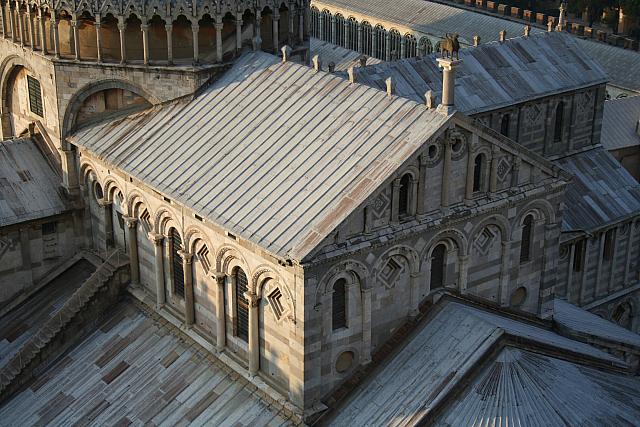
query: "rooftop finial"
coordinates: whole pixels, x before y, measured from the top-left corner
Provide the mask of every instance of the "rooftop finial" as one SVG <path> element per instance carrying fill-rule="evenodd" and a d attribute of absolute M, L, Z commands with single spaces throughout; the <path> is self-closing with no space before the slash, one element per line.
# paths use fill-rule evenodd
<path fill-rule="evenodd" d="M 474 35 L 473 38 L 474 46 L 477 47 L 479 46 L 481 41 L 481 37 L 477 35 Z"/>
<path fill-rule="evenodd" d="M 428 90 L 425 94 L 425 103 L 427 108 L 432 109 L 436 107 L 435 102 L 436 104 L 436 100 L 432 90 Z"/>
<path fill-rule="evenodd" d="M 505 42 L 506 38 L 506 30 L 501 30 L 499 34 L 499 41 L 501 42 Z"/>
<path fill-rule="evenodd" d="M 354 68 L 353 66 L 350 66 L 347 71 L 349 80 L 349 82 L 353 84 L 354 83 L 356 82 L 356 78 Z"/>
<path fill-rule="evenodd" d="M 319 55 L 314 55 L 312 59 L 313 68 L 315 72 L 321 71 L 321 63 Z"/>
<path fill-rule="evenodd" d="M 385 80 L 387 93 L 388 96 L 392 96 L 393 94 L 393 84 L 392 79 L 393 78 L 389 77 Z"/>
<path fill-rule="evenodd" d="M 524 37 L 529 37 L 531 29 L 531 26 L 529 25 L 525 25 L 524 30 Z"/>
<path fill-rule="evenodd" d="M 563 0 L 560 5 L 559 11 L 560 10 L 558 21 L 558 24 L 556 28 L 557 31 L 563 31 L 565 27 L 566 13 L 567 8 L 566 1 L 567 0 Z"/>
<path fill-rule="evenodd" d="M 335 68 L 336 66 L 334 62 L 330 62 L 328 65 L 328 70 L 330 73 L 334 73 L 335 72 Z"/>
<path fill-rule="evenodd" d="M 286 45 L 281 48 L 282 56 L 282 62 L 284 63 L 288 61 L 290 57 L 292 50 L 288 45 Z"/>

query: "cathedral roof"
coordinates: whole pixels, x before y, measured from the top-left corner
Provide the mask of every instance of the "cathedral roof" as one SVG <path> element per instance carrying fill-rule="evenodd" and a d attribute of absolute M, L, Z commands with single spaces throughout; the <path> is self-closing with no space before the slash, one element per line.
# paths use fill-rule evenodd
<path fill-rule="evenodd" d="M 625 98 L 607 101 L 604 104 L 604 110 L 602 122 L 601 141 L 602 145 L 608 150 L 614 150 L 636 146 L 640 146 L 640 129 L 638 129 L 640 118 L 640 96 L 634 96 Z"/>
<path fill-rule="evenodd" d="M 445 126 L 449 118 L 413 101 L 393 96 L 365 85 L 351 84 L 340 77 L 291 62 L 280 63 L 280 58 L 256 51 L 241 57 L 229 71 L 195 98 L 162 105 L 131 116 L 78 131 L 71 140 L 170 198 L 192 209 L 213 222 L 277 255 L 301 260 L 395 171 L 407 159 Z"/>
<path fill-rule="evenodd" d="M 30 138 L 0 141 L 0 226 L 5 226 L 59 214 L 66 211 L 69 207 L 60 190 L 61 179 L 54 171 L 36 145 Z"/>
<path fill-rule="evenodd" d="M 640 210 L 640 185 L 613 156 L 601 147 L 584 152 L 575 154 L 554 161 L 574 176 L 566 191 L 566 204 L 571 208 L 564 211 L 562 231 L 579 230 L 591 231 L 637 215 Z"/>
<path fill-rule="evenodd" d="M 330 425 L 415 425 L 428 417 L 431 421 L 437 408 L 448 407 L 451 401 L 453 409 L 445 409 L 444 417 L 445 425 L 476 425 L 466 417 L 491 418 L 502 415 L 524 416 L 526 425 L 554 425 L 558 422 L 538 422 L 534 420 L 558 420 L 563 414 L 552 412 L 548 414 L 535 413 L 536 402 L 543 407 L 550 405 L 560 412 L 563 404 L 579 405 L 580 396 L 590 396 L 584 403 L 590 406 L 584 414 L 599 414 L 613 417 L 625 410 L 627 417 L 640 417 L 640 407 L 636 404 L 624 409 L 611 403 L 624 404 L 623 399 L 639 400 L 633 388 L 640 386 L 638 378 L 613 372 L 619 367 L 625 365 L 621 360 L 594 347 L 559 335 L 543 326 L 514 317 L 508 317 L 458 302 L 444 300 L 439 303 L 439 312 L 427 321 L 402 349 L 376 371 L 339 406 Z M 515 360 L 527 361 L 525 376 L 487 375 L 496 365 Z M 567 359 L 602 367 L 608 366 L 616 369 L 606 372 L 518 349 L 520 347 L 544 353 L 561 354 Z M 449 399 L 472 376 L 479 372 L 482 380 L 462 391 L 463 398 Z M 556 393 L 560 389 L 575 388 L 570 394 Z M 485 361 L 493 359 L 488 368 L 481 368 Z M 621 385 L 620 395 L 610 392 Z M 601 395 L 596 393 L 602 389 L 610 391 Z M 572 415 L 578 419 L 582 414 L 578 411 Z M 540 375 L 545 381 L 536 382 Z"/>
<path fill-rule="evenodd" d="M 459 51 L 462 62 L 456 69 L 456 105 L 461 112 L 468 114 L 490 111 L 539 98 L 605 83 L 608 77 L 601 66 L 578 47 L 574 38 L 569 35 L 555 32 L 508 39 L 504 42 L 494 42 Z M 436 61 L 436 54 L 420 58 L 411 58 L 354 69 L 357 81 L 383 90 L 387 77 L 392 77 L 397 95 L 423 103 L 426 91 L 431 90 L 441 100 L 442 88 L 442 77 Z"/>

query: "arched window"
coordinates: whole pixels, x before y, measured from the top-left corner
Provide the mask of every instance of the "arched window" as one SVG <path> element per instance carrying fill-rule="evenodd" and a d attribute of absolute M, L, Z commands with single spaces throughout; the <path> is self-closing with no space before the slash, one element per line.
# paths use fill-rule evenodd
<path fill-rule="evenodd" d="M 532 215 L 527 215 L 523 221 L 520 254 L 520 262 L 526 262 L 530 260 L 531 245 L 532 240 L 533 226 L 533 219 Z"/>
<path fill-rule="evenodd" d="M 367 21 L 363 21 L 361 25 L 362 29 L 362 53 L 369 56 L 373 56 L 372 47 L 372 38 L 373 34 L 371 25 Z"/>
<path fill-rule="evenodd" d="M 346 47 L 345 42 L 345 28 L 344 21 L 345 23 L 344 17 L 340 14 L 335 14 L 335 38 L 334 43 L 339 46 Z"/>
<path fill-rule="evenodd" d="M 615 229 L 607 230 L 604 236 L 603 261 L 610 261 L 614 258 L 615 234 Z"/>
<path fill-rule="evenodd" d="M 183 261 L 179 253 L 182 248 L 182 243 L 180 235 L 175 228 L 171 228 L 169 234 L 171 249 L 171 258 L 173 274 L 173 290 L 174 294 L 184 299 L 184 280 Z"/>
<path fill-rule="evenodd" d="M 563 138 L 563 126 L 564 106 L 564 102 L 559 102 L 556 108 L 555 114 L 554 137 L 554 142 L 561 142 Z"/>
<path fill-rule="evenodd" d="M 375 26 L 375 35 L 376 45 L 375 52 L 373 52 L 373 56 L 377 58 L 382 60 L 386 60 L 386 37 L 387 31 L 380 25 Z"/>
<path fill-rule="evenodd" d="M 502 116 L 501 125 L 500 131 L 503 136 L 509 137 L 510 123 L 510 114 L 506 114 Z"/>
<path fill-rule="evenodd" d="M 424 56 L 432 53 L 433 49 L 433 47 L 431 41 L 426 37 L 422 37 L 419 42 L 418 49 L 418 55 L 420 56 Z"/>
<path fill-rule="evenodd" d="M 582 240 L 575 243 L 573 262 L 573 270 L 574 272 L 578 272 L 582 271 L 583 257 L 584 245 L 584 241 Z"/>
<path fill-rule="evenodd" d="M 103 199 L 104 198 L 104 194 L 101 185 L 97 182 L 95 182 L 94 187 L 94 191 L 95 197 L 99 200 Z"/>
<path fill-rule="evenodd" d="M 473 187 L 473 191 L 476 192 L 482 191 L 483 183 L 483 168 L 485 161 L 484 162 L 485 154 L 480 154 L 475 157 L 474 164 Z"/>
<path fill-rule="evenodd" d="M 443 244 L 438 244 L 434 249 L 432 253 L 431 260 L 431 267 L 430 286 L 431 290 L 441 288 L 444 286 L 445 273 L 446 251 L 446 246 Z"/>
<path fill-rule="evenodd" d="M 400 181 L 399 194 L 399 201 L 398 206 L 399 210 L 398 212 L 399 216 L 405 216 L 410 214 L 410 200 L 411 178 L 411 174 L 406 174 L 402 176 Z"/>
<path fill-rule="evenodd" d="M 332 303 L 332 330 L 335 330 L 347 327 L 346 314 L 346 279 L 339 279 L 333 284 Z"/>
<path fill-rule="evenodd" d="M 390 31 L 390 51 L 391 59 L 395 60 L 400 59 L 401 55 L 402 45 L 402 37 L 398 31 L 394 29 Z"/>
<path fill-rule="evenodd" d="M 417 56 L 417 43 L 415 37 L 411 34 L 407 34 L 403 37 L 405 37 L 405 58 L 409 58 Z"/>
<path fill-rule="evenodd" d="M 248 342 L 248 332 L 249 310 L 249 303 L 245 295 L 248 290 L 248 283 L 247 276 L 241 268 L 238 267 L 233 270 L 232 277 L 235 288 L 235 293 L 236 299 L 235 304 L 236 314 L 235 335 L 246 342 Z"/>
<path fill-rule="evenodd" d="M 351 50 L 358 51 L 358 23 L 354 17 L 348 17 L 348 43 L 346 47 Z"/>

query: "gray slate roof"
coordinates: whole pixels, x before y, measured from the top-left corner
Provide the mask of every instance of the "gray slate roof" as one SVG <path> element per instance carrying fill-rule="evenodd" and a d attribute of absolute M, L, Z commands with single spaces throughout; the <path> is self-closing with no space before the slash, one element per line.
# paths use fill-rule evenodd
<path fill-rule="evenodd" d="M 355 51 L 324 41 L 314 38 L 310 38 L 310 46 L 311 56 L 318 55 L 321 60 L 323 69 L 328 70 L 329 63 L 334 62 L 336 71 L 345 71 L 351 66 L 360 66 L 359 58 L 363 55 Z M 372 65 L 382 62 L 381 60 L 373 57 L 367 57 L 367 65 Z"/>
<path fill-rule="evenodd" d="M 254 52 L 241 57 L 229 71 L 192 101 L 185 100 L 155 107 L 135 115 L 79 131 L 71 140 L 106 161 L 225 228 L 275 254 L 301 260 L 396 170 L 404 161 L 442 128 L 449 119 L 445 116 L 407 99 L 389 96 L 364 85 L 352 85 L 340 77 L 290 62 L 282 64 L 278 58 L 262 52 Z"/>
<path fill-rule="evenodd" d="M 0 141 L 0 227 L 28 221 L 58 214 L 68 210 L 68 205 L 62 195 L 60 179 L 51 168 L 45 158 L 30 138 Z"/>
<path fill-rule="evenodd" d="M 574 176 L 566 191 L 566 203 L 569 208 L 564 211 L 562 231 L 579 230 L 591 231 L 631 216 L 637 215 L 640 210 L 640 185 L 613 156 L 600 146 L 585 152 L 576 154 L 554 161 Z"/>
<path fill-rule="evenodd" d="M 406 426 L 417 424 L 439 402 L 479 363 L 484 360 L 506 335 L 560 349 L 564 354 L 573 353 L 599 359 L 618 366 L 624 366 L 623 362 L 600 350 L 580 342 L 566 338 L 543 328 L 481 310 L 455 302 L 444 301 L 440 311 L 390 360 L 386 363 L 355 391 L 338 410 L 330 424 L 336 426 L 382 425 Z M 450 425 L 475 425 L 472 423 L 454 423 Z M 510 403 L 515 411 L 516 403 Z"/>
<path fill-rule="evenodd" d="M 637 131 L 638 122 L 640 121 L 640 95 L 631 97 L 607 101 L 605 102 L 601 136 L 601 144 L 608 150 L 613 150 L 640 145 L 640 135 Z"/>
<path fill-rule="evenodd" d="M 500 353 L 447 409 L 434 425 L 441 426 L 491 426 L 495 425 L 524 426 L 580 426 L 637 425 L 640 418 L 640 380 L 634 376 L 610 373 L 532 352 L 506 346 Z"/>
<path fill-rule="evenodd" d="M 561 327 L 571 332 L 582 336 L 587 335 L 592 336 L 606 340 L 624 343 L 640 348 L 640 335 L 630 331 L 612 322 L 602 318 L 581 308 L 557 298 L 554 302 L 553 320 L 558 323 Z"/>
<path fill-rule="evenodd" d="M 592 57 L 598 61 L 607 72 L 609 76 L 611 84 L 626 89 L 640 92 L 640 52 L 613 46 L 592 40 L 581 39 L 577 38 L 575 42 Z"/>
<path fill-rule="evenodd" d="M 506 30 L 508 36 L 522 35 L 524 27 L 522 24 L 502 19 L 498 17 L 476 13 L 445 5 L 423 0 L 321 0 L 313 3 L 321 10 L 322 4 L 329 5 L 401 25 L 423 33 L 442 38 L 448 33 L 458 32 L 460 36 L 460 41 L 467 44 L 473 44 L 473 35 L 479 35 L 483 42 L 495 41 L 499 39 L 500 30 Z M 531 32 L 537 32 L 542 31 L 535 28 Z"/>
<path fill-rule="evenodd" d="M 537 98 L 603 83 L 608 79 L 605 71 L 575 44 L 575 38 L 567 34 L 553 32 L 509 39 L 503 43 L 497 42 L 487 43 L 476 48 L 463 49 L 460 53 L 462 62 L 456 70 L 455 102 L 459 111 L 471 114 L 492 110 Z M 436 53 L 422 58 L 413 58 L 379 64 L 355 69 L 357 82 L 381 89 L 386 87 L 385 81 L 390 75 L 395 85 L 395 93 L 418 102 L 424 102 L 426 92 L 431 89 L 440 101 L 442 92 L 442 74 L 436 62 Z"/>

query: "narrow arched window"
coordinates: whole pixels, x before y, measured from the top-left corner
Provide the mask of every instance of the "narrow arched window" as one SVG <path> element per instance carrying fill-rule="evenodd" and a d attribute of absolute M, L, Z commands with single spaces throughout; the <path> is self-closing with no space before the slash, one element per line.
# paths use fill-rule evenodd
<path fill-rule="evenodd" d="M 174 294 L 184 299 L 184 281 L 183 260 L 179 253 L 182 248 L 182 243 L 180 235 L 175 228 L 171 228 L 169 234 L 171 249 L 171 258 L 173 273 L 173 290 Z"/>
<path fill-rule="evenodd" d="M 102 200 L 104 198 L 104 194 L 101 185 L 97 182 L 95 182 L 94 191 L 95 196 L 98 200 Z"/>
<path fill-rule="evenodd" d="M 476 192 L 482 191 L 483 172 L 484 160 L 485 154 L 480 154 L 475 157 L 474 161 L 473 180 L 473 191 Z"/>
<path fill-rule="evenodd" d="M 236 312 L 235 335 L 246 342 L 248 342 L 249 304 L 245 294 L 248 290 L 248 283 L 247 276 L 241 268 L 237 267 L 233 271 L 232 277 L 235 288 L 235 306 Z"/>
<path fill-rule="evenodd" d="M 332 305 L 332 330 L 335 330 L 347 327 L 346 316 L 346 279 L 339 279 L 333 284 Z"/>
<path fill-rule="evenodd" d="M 554 137 L 554 142 L 558 142 L 562 141 L 563 135 L 563 125 L 564 107 L 564 103 L 560 102 L 556 108 L 555 114 Z"/>
<path fill-rule="evenodd" d="M 431 261 L 431 265 L 430 288 L 433 290 L 444 286 L 445 271 L 446 253 L 446 246 L 443 244 L 438 244 L 434 249 L 432 253 Z"/>
<path fill-rule="evenodd" d="M 410 212 L 410 193 L 411 179 L 411 175 L 406 174 L 400 179 L 399 196 L 399 210 L 398 212 L 399 216 L 407 216 Z"/>
<path fill-rule="evenodd" d="M 520 253 L 520 263 L 530 261 L 530 257 L 533 227 L 533 218 L 531 215 L 527 215 L 523 222 Z"/>
<path fill-rule="evenodd" d="M 509 137 L 510 122 L 510 118 L 509 114 L 505 114 L 502 118 L 501 123 L 501 131 L 500 129 L 501 134 L 507 137 Z"/>

